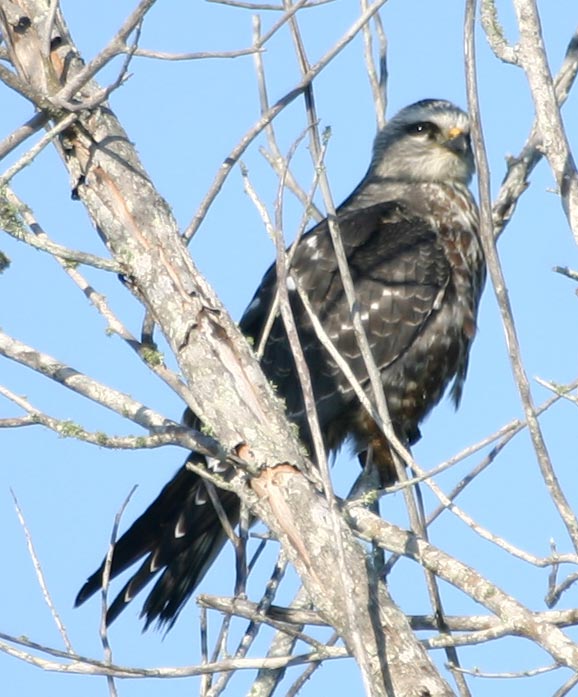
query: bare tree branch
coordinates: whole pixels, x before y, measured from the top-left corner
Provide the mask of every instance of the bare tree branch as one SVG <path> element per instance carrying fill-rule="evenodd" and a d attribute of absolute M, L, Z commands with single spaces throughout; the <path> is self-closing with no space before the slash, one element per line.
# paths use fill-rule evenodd
<path fill-rule="evenodd" d="M 491 434 L 425 471 L 398 442 L 400 475 L 408 463 L 414 471 L 394 486 L 378 491 L 366 476 L 349 501 L 335 499 L 318 427 L 307 368 L 300 355 L 284 281 L 292 279 L 318 339 L 347 378 L 361 404 L 394 443 L 379 379 L 374 373 L 375 393 L 370 399 L 322 327 L 290 269 L 292 249 L 286 254 L 283 238 L 284 206 L 294 206 L 293 194 L 304 209 L 296 231 L 298 240 L 311 217 L 323 218 L 312 202 L 319 185 L 330 219 L 335 210 L 324 167 L 328 138 L 320 143 L 313 88 L 321 72 L 359 32 L 379 127 L 384 125 L 387 71 L 385 34 L 377 11 L 386 1 L 359 0 L 356 19 L 330 48 L 310 47 L 323 57 L 311 66 L 301 35 L 300 11 L 326 4 L 326 0 L 264 2 L 209 0 L 241 10 L 278 12 L 264 33 L 255 18 L 252 46 L 238 50 L 171 52 L 139 47 L 141 31 L 155 0 L 137 0 L 129 16 L 93 60 L 84 65 L 63 21 L 58 0 L 0 0 L 0 81 L 39 112 L 0 142 L 0 159 L 12 152 L 42 128 L 46 131 L 0 175 L 0 223 L 12 237 L 53 256 L 103 319 L 107 333 L 114 333 L 202 419 L 203 434 L 180 425 L 129 396 L 0 331 L 0 353 L 145 428 L 144 436 L 96 433 L 37 406 L 38 397 L 27 398 L 0 384 L 9 411 L 0 428 L 19 428 L 39 424 L 62 435 L 107 447 L 131 449 L 172 444 L 214 456 L 232 466 L 225 479 L 193 461 L 186 466 L 207 481 L 210 498 L 237 552 L 236 598 L 201 597 L 201 666 L 142 668 L 114 665 L 105 622 L 111 550 L 105 570 L 101 635 L 105 655 L 100 661 L 22 638 L 0 633 L 0 652 L 46 671 L 107 677 L 109 695 L 116 695 L 115 679 L 200 677 L 203 697 L 222 695 L 236 670 L 259 670 L 250 697 L 270 697 L 291 666 L 303 666 L 280 689 L 294 697 L 325 659 L 354 658 L 371 697 L 438 697 L 453 694 L 432 663 L 431 650 L 452 650 L 444 667 L 457 676 L 459 693 L 469 695 L 466 675 L 492 679 L 532 678 L 560 669 L 552 689 L 561 697 L 577 684 L 578 644 L 562 631 L 578 624 L 576 609 L 539 612 L 543 598 L 523 603 L 500 589 L 481 566 L 479 572 L 428 542 L 424 532 L 445 510 L 482 539 L 498 546 L 521 571 L 542 579 L 549 608 L 577 584 L 578 520 L 554 471 L 542 430 L 577 404 L 576 383 L 559 384 L 557 370 L 540 366 L 536 382 L 553 394 L 539 406 L 534 403 L 517 338 L 517 328 L 495 242 L 513 214 L 534 167 L 545 153 L 561 190 L 565 210 L 577 236 L 576 173 L 559 112 L 578 74 L 578 33 L 574 33 L 555 81 L 550 75 L 535 0 L 515 0 L 521 33 L 518 45 L 509 43 L 499 23 L 494 0 L 481 0 L 481 20 L 491 47 L 498 59 L 523 68 L 536 103 L 536 119 L 520 155 L 507 161 L 506 176 L 492 208 L 475 82 L 473 27 L 475 0 L 467 0 L 466 45 L 469 95 L 477 160 L 484 241 L 524 417 L 481 431 Z M 136 56 L 169 62 L 253 55 L 259 93 L 260 116 L 223 163 L 182 237 L 167 203 L 159 195 L 105 98 L 126 80 L 128 65 Z M 183 243 L 195 234 L 229 174 L 253 140 L 264 130 L 268 148 L 261 152 L 278 178 L 277 196 L 268 211 L 241 162 L 244 183 L 277 247 L 277 270 L 281 291 L 272 306 L 270 320 L 281 310 L 297 357 L 321 473 L 308 462 L 253 354 L 213 292 L 194 266 Z M 543 478 L 543 504 L 552 499 L 574 545 L 551 542 L 547 552 L 547 528 L 535 541 L 511 537 L 489 517 L 473 514 L 468 502 L 455 500 L 492 465 L 489 475 L 499 477 L 513 437 L 528 428 Z M 6 184 L 14 177 L 25 184 L 24 166 L 43 167 L 35 158 L 49 143 L 55 145 L 71 178 L 73 194 L 83 202 L 112 259 L 107 259 L 55 243 L 31 210 L 37 207 L 34 195 L 22 200 Z M 432 582 L 433 609 L 426 615 L 407 615 L 394 604 L 383 582 L 399 559 L 447 582 L 491 614 L 444 615 Z M 456 664 L 455 648 L 499 641 L 502 637 L 521 637 L 548 652 L 555 663 L 501 672 Z M 403 492 L 412 511 L 411 490 L 422 481 L 428 498 L 423 523 L 414 511 L 411 533 L 366 511 L 387 495 L 385 512 L 395 492 Z M 123 285 L 143 305 L 145 318 L 138 339 L 116 315 L 103 292 L 111 273 L 121 274 Z M 291 90 L 271 105 L 269 95 L 281 93 L 269 76 L 269 55 L 292 35 L 301 71 Z M 287 561 L 293 564 L 305 584 L 291 608 L 272 604 Z M 218 487 L 241 496 L 243 512 L 239 535 L 230 524 L 216 493 Z M 254 578 L 272 545 L 280 550 L 268 588 L 253 601 Z M 310 135 L 313 173 L 305 186 L 296 178 L 304 135 Z M 284 133 L 275 118 L 303 94 L 305 109 Z M 261 626 L 277 632 L 265 657 L 249 657 Z M 168 341 L 167 364 L 176 359 L 179 368 L 170 371 L 154 341 L 159 330 Z M 89 283 L 78 263 L 108 272 Z M 271 531 L 248 534 L 249 523 L 260 516 Z M 92 80 L 105 68 L 116 71 L 103 88 Z M 259 542 L 248 564 L 245 545 L 250 536 Z M 463 472 L 451 468 L 486 448 Z M 537 418 L 561 400 L 566 401 L 546 420 Z M 279 145 L 289 133 L 293 143 L 286 156 Z M 555 270 L 576 281 L 573 269 L 558 266 Z M 332 223 L 331 232 L 339 251 L 339 230 Z M 343 284 L 348 285 L 348 270 L 342 267 Z M 212 632 L 213 612 L 221 613 Z M 132 70 L 150 64 L 133 61 Z M 194 151 L 187 166 L 196 167 Z"/>
<path fill-rule="evenodd" d="M 48 607 L 65 646 L 69 653 L 73 653 L 72 645 L 67 632 L 50 594 L 41 565 L 35 550 L 31 535 L 15 493 L 11 489 L 11 492 L 19 521 L 23 529 L 25 535 L 27 547 L 34 566 L 35 573 L 44 599 Z"/>
<path fill-rule="evenodd" d="M 0 160 L 39 130 L 48 122 L 48 115 L 41 113 L 37 113 L 24 124 L 13 132 L 2 141 L 0 143 Z"/>
<path fill-rule="evenodd" d="M 109 110 L 96 110 L 84 115 L 67 132 L 67 149 L 61 148 L 62 157 L 74 180 L 78 181 L 77 192 L 114 257 L 124 265 L 132 289 L 150 310 L 171 347 L 192 392 L 198 416 L 213 429 L 226 452 L 251 452 L 252 464 L 269 466 L 251 480 L 250 488 L 239 483 L 239 496 L 265 521 L 281 541 L 290 560 L 296 565 L 314 602 L 348 644 L 355 647 L 359 629 L 352 626 L 344 609 L 348 604 L 340 583 L 329 589 L 323 578 L 325 569 L 337 567 L 335 543 L 338 536 L 344 557 L 343 566 L 351 575 L 350 586 L 357 589 L 359 606 L 355 611 L 363 620 L 363 653 L 370 656 L 375 683 L 371 693 L 377 697 L 392 691 L 379 686 L 378 676 L 386 668 L 383 646 L 376 639 L 369 614 L 378 605 L 385 608 L 382 619 L 392 636 L 404 638 L 395 644 L 387 641 L 387 681 L 402 694 L 409 694 L 410 684 L 440 695 L 451 694 L 409 629 L 404 614 L 392 605 L 382 584 L 374 590 L 368 580 L 364 552 L 342 520 L 330 514 L 327 501 L 319 497 L 313 484 L 294 467 L 306 467 L 299 445 L 248 346 L 205 281 L 198 274 L 177 234 L 175 222 L 166 204 L 155 191 L 122 128 Z M 100 91 L 97 85 L 85 82 L 95 68 L 95 61 L 87 71 L 79 62 L 71 40 L 57 16 L 55 29 L 61 38 L 61 45 L 46 59 L 39 51 L 34 21 L 29 28 L 30 36 L 13 44 L 15 65 L 24 64 L 36 74 L 45 75 L 53 70 L 61 84 L 38 83 L 50 97 L 71 98 L 82 85 L 82 98 L 88 100 Z M 374 3 L 334 50 L 329 53 L 305 79 L 305 85 L 355 34 L 382 3 Z M 38 0 L 26 0 L 40 17 L 43 11 Z M 44 373 L 58 373 L 41 362 Z M 2 347 L 5 352 L 12 345 L 4 339 Z M 317 480 L 313 472 L 306 469 L 310 478 Z M 12 30 L 4 24 L 4 33 Z"/>
<path fill-rule="evenodd" d="M 528 187 L 528 177 L 542 157 L 540 131 L 536 120 L 522 150 L 518 156 L 509 159 L 507 171 L 493 206 L 494 235 L 497 237 L 502 233 L 505 226 L 512 216 L 519 198 Z M 571 37 L 563 63 L 556 77 L 554 85 L 557 100 L 560 107 L 564 104 L 578 74 L 578 32 Z"/>
<path fill-rule="evenodd" d="M 10 188 L 0 188 L 0 225 L 7 233 L 33 247 L 48 253 L 62 260 L 67 264 L 74 263 L 83 264 L 115 273 L 122 273 L 122 267 L 114 261 L 83 252 L 67 248 L 51 241 L 41 228 L 31 211 L 16 195 Z M 30 233 L 27 227 L 34 231 Z"/>
<path fill-rule="evenodd" d="M 487 157 L 485 150 L 477 91 L 474 34 L 475 0 L 468 0 L 467 5 L 465 31 L 467 92 L 472 121 L 472 138 L 476 160 L 478 175 L 480 202 L 480 234 L 486 257 L 489 274 L 499 305 L 513 372 L 524 409 L 530 434 L 540 469 L 553 501 L 565 525 L 575 550 L 578 551 L 578 519 L 572 509 L 562 489 L 554 471 L 543 434 L 536 413 L 527 376 L 524 367 L 505 279 L 495 244 L 495 237 L 493 233 L 489 172 Z"/>
<path fill-rule="evenodd" d="M 453 585 L 499 617 L 507 633 L 528 638 L 540 646 L 561 664 L 578 670 L 578 645 L 570 640 L 559 628 L 526 608 L 519 602 L 485 579 L 473 569 L 446 554 L 424 540 L 381 519 L 360 506 L 350 503 L 347 508 L 353 523 L 363 537 L 380 545 L 385 549 L 410 558 L 419 563 L 424 565 L 442 579 Z"/>
<path fill-rule="evenodd" d="M 513 0 L 520 32 L 519 53 L 519 62 L 527 76 L 535 106 L 537 121 L 542 140 L 542 145 L 560 190 L 564 209 L 576 241 L 578 244 L 578 175 L 558 106 L 552 77 L 544 49 L 539 14 L 534 0 Z"/>
<path fill-rule="evenodd" d="M 188 241 L 193 237 L 204 219 L 207 212 L 223 185 L 226 178 L 233 167 L 238 161 L 254 138 L 287 106 L 300 96 L 312 81 L 331 61 L 361 30 L 367 22 L 380 8 L 388 0 L 375 0 L 334 46 L 314 65 L 310 68 L 296 87 L 276 102 L 244 136 L 239 143 L 225 159 L 209 190 L 202 201 L 196 214 L 183 233 L 184 239 Z M 301 3 L 296 3 L 289 12 L 291 17 Z"/>

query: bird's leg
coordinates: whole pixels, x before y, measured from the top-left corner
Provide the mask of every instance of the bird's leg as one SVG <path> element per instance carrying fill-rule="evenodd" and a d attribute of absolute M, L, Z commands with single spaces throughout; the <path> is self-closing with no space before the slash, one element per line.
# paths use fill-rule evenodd
<path fill-rule="evenodd" d="M 367 450 L 359 454 L 358 457 L 363 469 L 353 487 L 349 499 L 356 496 L 365 498 L 369 510 L 378 516 L 380 515 L 379 506 L 379 497 L 373 494 L 383 487 L 383 480 L 379 465 L 376 462 L 374 449 L 372 443 L 369 443 Z M 385 554 L 384 550 L 374 544 L 371 550 L 372 565 L 375 579 L 381 578 L 385 563 Z"/>
<path fill-rule="evenodd" d="M 250 516 L 247 507 L 241 504 L 241 511 L 239 523 L 239 534 L 235 546 L 236 570 L 235 597 L 241 595 L 246 596 L 246 586 L 248 570 L 246 551 L 246 546 L 249 528 L 251 524 Z"/>
<path fill-rule="evenodd" d="M 381 474 L 376 466 L 373 455 L 373 449 L 371 443 L 366 450 L 358 454 L 359 463 L 362 467 L 362 471 L 356 480 L 348 496 L 349 499 L 363 499 L 370 509 L 379 515 L 378 504 L 378 498 L 373 493 L 382 488 Z"/>

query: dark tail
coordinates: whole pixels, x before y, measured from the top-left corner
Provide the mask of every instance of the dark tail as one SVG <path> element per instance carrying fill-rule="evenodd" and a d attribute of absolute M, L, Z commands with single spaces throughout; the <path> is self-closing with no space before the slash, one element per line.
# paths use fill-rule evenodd
<path fill-rule="evenodd" d="M 204 480 L 183 466 L 163 489 L 157 498 L 116 543 L 113 552 L 110 576 L 114 578 L 144 557 L 142 564 L 131 577 L 108 609 L 106 621 L 109 625 L 149 582 L 160 573 L 143 606 L 142 615 L 145 619 L 145 629 L 155 620 L 162 626 L 171 627 L 180 611 L 219 553 L 227 538 L 216 511 L 206 490 Z M 223 509 L 233 527 L 238 523 L 240 504 L 238 497 L 231 492 L 216 489 Z M 80 605 L 101 588 L 105 561 L 78 592 L 75 605 Z M 203 457 L 193 452 L 188 461 L 204 463 Z"/>

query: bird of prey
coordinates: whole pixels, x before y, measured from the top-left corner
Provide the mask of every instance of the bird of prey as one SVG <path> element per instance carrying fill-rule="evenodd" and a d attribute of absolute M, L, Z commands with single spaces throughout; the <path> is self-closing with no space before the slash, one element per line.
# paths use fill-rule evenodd
<path fill-rule="evenodd" d="M 361 319 L 381 380 L 393 428 L 398 438 L 409 447 L 419 439 L 419 425 L 450 384 L 453 401 L 458 405 L 467 371 L 469 350 L 476 331 L 477 310 L 485 278 L 485 262 L 479 237 L 477 207 L 468 188 L 474 169 L 467 114 L 447 100 L 422 100 L 401 110 L 377 135 L 368 172 L 352 194 L 338 207 L 336 216 L 351 275 Z M 298 241 L 290 263 L 289 292 L 296 325 L 311 378 L 319 423 L 327 452 L 334 452 L 348 439 L 358 454 L 370 451 L 384 486 L 395 479 L 388 442 L 358 399 L 350 383 L 320 341 L 296 288 L 303 290 L 322 327 L 371 399 L 368 373 L 359 348 L 326 219 L 315 226 Z M 138 561 L 143 560 L 111 605 L 106 618 L 110 623 L 148 582 L 159 576 L 142 608 L 146 627 L 153 621 L 170 627 L 228 538 L 201 477 L 186 468 L 186 463 L 114 546 L 110 577 L 115 577 Z M 288 416 L 298 428 L 302 442 L 312 453 L 311 438 L 301 389 L 282 318 L 276 316 L 265 340 L 261 363 L 264 372 L 285 402 Z M 277 279 L 274 265 L 268 270 L 240 322 L 241 331 L 257 343 L 261 337 L 276 293 Z M 240 501 L 233 492 L 218 490 L 221 508 L 234 526 L 239 520 Z M 103 563 L 78 593 L 76 604 L 82 603 L 102 586 Z M 205 462 L 203 456 L 192 452 L 188 461 Z M 209 468 L 224 467 L 218 463 L 208 463 Z"/>

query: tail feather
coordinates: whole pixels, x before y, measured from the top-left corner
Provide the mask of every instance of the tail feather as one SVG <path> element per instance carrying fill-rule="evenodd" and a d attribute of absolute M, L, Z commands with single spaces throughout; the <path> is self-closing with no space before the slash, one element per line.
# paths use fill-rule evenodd
<path fill-rule="evenodd" d="M 214 531 L 207 532 L 195 539 L 193 543 L 180 554 L 176 556 L 159 577 L 144 604 L 141 616 L 145 617 L 145 629 L 155 620 L 162 626 L 172 627 L 180 611 L 204 576 L 221 550 L 227 539 L 227 535 L 218 520 Z M 238 519 L 238 510 L 236 515 Z"/>
<path fill-rule="evenodd" d="M 107 614 L 107 624 L 111 623 L 143 588 L 156 576 L 160 574 L 143 607 L 146 628 L 156 619 L 160 625 L 172 625 L 180 611 L 222 548 L 227 538 L 215 509 L 206 493 L 203 479 L 183 466 L 163 489 L 157 498 L 114 545 L 110 574 L 111 580 L 145 556 L 143 563 L 131 577 L 109 607 Z M 75 605 L 80 605 L 101 588 L 105 564 L 104 560 L 101 565 L 88 579 L 77 595 Z M 217 490 L 221 505 L 233 527 L 238 522 L 240 506 L 239 498 L 231 492 Z M 188 458 L 198 463 L 203 461 L 202 457 L 194 453 Z"/>

